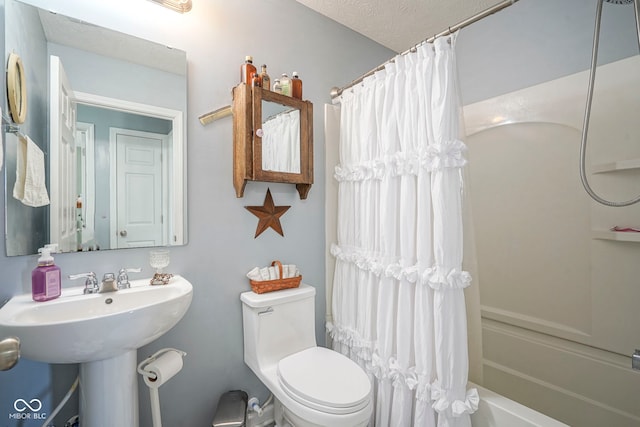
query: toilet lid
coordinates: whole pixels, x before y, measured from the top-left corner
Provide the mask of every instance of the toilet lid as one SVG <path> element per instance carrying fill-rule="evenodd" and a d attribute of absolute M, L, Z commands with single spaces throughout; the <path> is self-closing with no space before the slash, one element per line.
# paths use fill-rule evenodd
<path fill-rule="evenodd" d="M 278 378 L 283 389 L 293 399 L 303 404 L 322 411 L 338 414 L 355 412 L 363 408 L 370 402 L 371 386 L 369 379 L 363 370 L 354 362 L 340 353 L 321 347 L 313 347 L 283 358 L 278 364 Z"/>

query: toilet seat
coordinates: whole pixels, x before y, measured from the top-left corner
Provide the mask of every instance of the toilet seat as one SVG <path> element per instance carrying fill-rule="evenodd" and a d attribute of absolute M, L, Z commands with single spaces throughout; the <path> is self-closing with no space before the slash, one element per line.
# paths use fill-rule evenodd
<path fill-rule="evenodd" d="M 370 400 L 371 384 L 367 375 L 357 364 L 340 353 L 321 347 L 312 347 L 281 359 L 278 364 L 277 373 L 279 383 L 283 390 L 294 400 L 308 407 L 330 414 L 346 414 L 356 412 L 366 407 Z"/>

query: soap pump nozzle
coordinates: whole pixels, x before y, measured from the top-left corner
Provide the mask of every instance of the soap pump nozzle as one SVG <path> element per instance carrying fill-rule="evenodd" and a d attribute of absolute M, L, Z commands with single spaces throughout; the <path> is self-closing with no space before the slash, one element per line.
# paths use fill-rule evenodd
<path fill-rule="evenodd" d="M 38 261 L 38 265 L 52 265 L 54 262 L 54 260 L 50 253 L 56 253 L 58 244 L 48 244 L 41 248 L 37 250 L 41 255 Z"/>
<path fill-rule="evenodd" d="M 49 252 L 52 253 L 57 253 L 58 251 L 58 244 L 56 243 L 50 243 L 52 244 L 47 244 L 46 243 L 45 248 L 49 249 Z"/>

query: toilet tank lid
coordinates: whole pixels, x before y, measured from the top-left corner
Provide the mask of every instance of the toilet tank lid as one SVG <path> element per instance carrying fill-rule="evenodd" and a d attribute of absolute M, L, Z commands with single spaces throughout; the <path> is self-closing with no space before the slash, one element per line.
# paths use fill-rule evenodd
<path fill-rule="evenodd" d="M 300 284 L 300 286 L 296 288 L 282 290 L 260 294 L 258 294 L 252 291 L 245 292 L 241 294 L 241 301 L 250 307 L 257 308 L 266 307 L 272 305 L 281 304 L 287 302 L 291 302 L 302 299 L 314 297 L 316 292 L 315 288 L 306 284 Z"/>

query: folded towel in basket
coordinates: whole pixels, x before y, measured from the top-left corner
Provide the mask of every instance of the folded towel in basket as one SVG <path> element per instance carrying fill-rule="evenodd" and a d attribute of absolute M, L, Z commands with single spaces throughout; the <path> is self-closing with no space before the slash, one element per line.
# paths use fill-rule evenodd
<path fill-rule="evenodd" d="M 259 281 L 273 280 L 277 279 L 281 279 L 279 269 L 276 267 L 272 266 L 263 268 L 255 267 L 246 274 L 246 275 L 250 280 Z M 301 275 L 295 264 L 290 264 L 288 265 L 282 265 L 282 278 L 288 278 L 295 277 Z"/>

